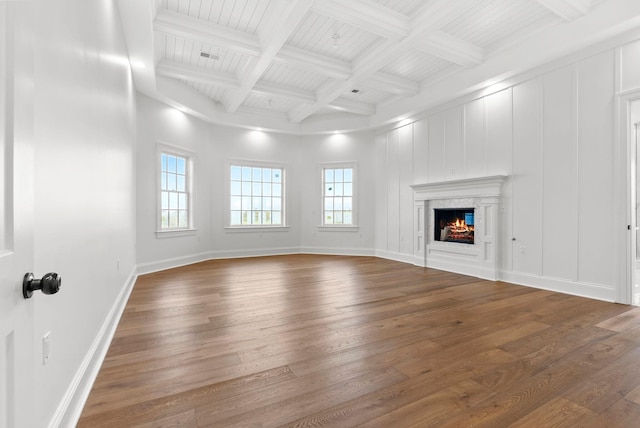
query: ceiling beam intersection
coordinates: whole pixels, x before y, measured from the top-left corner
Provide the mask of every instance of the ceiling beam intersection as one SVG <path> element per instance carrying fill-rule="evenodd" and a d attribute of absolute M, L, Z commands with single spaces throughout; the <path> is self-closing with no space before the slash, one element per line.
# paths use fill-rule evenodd
<path fill-rule="evenodd" d="M 380 5 L 370 0 L 351 0 L 347 1 L 327 0 L 316 0 L 313 4 L 312 9 L 316 12 L 332 18 L 342 23 L 350 25 L 378 35 L 387 39 L 400 40 L 408 36 L 409 32 L 409 18 L 406 16 L 392 9 Z"/>
<path fill-rule="evenodd" d="M 260 78 L 270 65 L 291 34 L 295 31 L 302 20 L 311 7 L 313 0 L 280 0 L 271 10 L 270 14 L 266 19 L 260 32 L 262 49 L 260 55 L 249 63 L 241 78 L 241 88 L 232 95 L 226 104 L 226 108 L 230 112 L 236 111 L 244 101 Z"/>
<path fill-rule="evenodd" d="M 411 28 L 408 36 L 401 41 L 388 40 L 382 43 L 354 62 L 353 67 L 353 76 L 345 81 L 331 82 L 321 87 L 317 93 L 318 102 L 312 104 L 305 104 L 295 107 L 290 113 L 290 120 L 295 123 L 299 123 L 353 88 L 359 82 L 370 77 L 379 70 L 413 48 L 421 39 L 434 33 L 461 14 L 478 4 L 482 0 L 436 0 L 425 4 L 411 20 Z"/>
<path fill-rule="evenodd" d="M 438 30 L 421 41 L 418 42 L 415 46 L 418 50 L 441 58 L 462 66 L 469 67 L 480 65 L 484 59 L 484 50 L 480 47 L 462 39 Z"/>
<path fill-rule="evenodd" d="M 537 0 L 540 4 L 559 16 L 568 21 L 573 21 L 588 14 L 591 9 L 591 0 Z"/>
<path fill-rule="evenodd" d="M 316 0 L 311 8 L 316 12 L 328 16 L 343 23 L 357 27 L 391 40 L 400 41 L 409 35 L 410 25 L 410 18 L 393 10 L 379 5 L 369 0 L 351 0 L 347 2 L 332 0 Z M 441 31 L 437 31 L 416 43 L 416 48 L 424 52 L 463 66 L 471 67 L 482 63 L 484 55 L 483 49 L 464 40 Z"/>

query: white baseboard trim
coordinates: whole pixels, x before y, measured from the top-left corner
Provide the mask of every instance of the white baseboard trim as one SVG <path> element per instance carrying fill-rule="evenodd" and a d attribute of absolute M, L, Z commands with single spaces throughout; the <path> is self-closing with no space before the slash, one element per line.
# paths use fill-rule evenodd
<path fill-rule="evenodd" d="M 138 265 L 138 275 L 142 275 L 210 260 L 258 257 L 295 254 L 341 255 L 354 256 L 376 256 L 375 250 L 366 249 L 314 247 L 283 247 L 279 248 L 271 248 L 244 250 L 236 250 L 214 251 L 158 261 L 154 262 L 142 263 Z"/>
<path fill-rule="evenodd" d="M 429 260 L 429 257 L 427 260 L 427 267 L 435 269 L 442 270 L 459 274 L 471 276 L 494 281 L 498 279 L 497 274 L 494 270 L 486 268 L 477 264 L 467 264 L 449 261 L 440 259 L 436 260 Z"/>
<path fill-rule="evenodd" d="M 316 247 L 301 247 L 298 252 L 302 254 L 323 255 L 353 256 L 376 256 L 375 251 L 371 249 L 353 248 L 338 248 Z"/>
<path fill-rule="evenodd" d="M 203 253 L 167 259 L 153 262 L 141 263 L 137 265 L 137 269 L 138 275 L 141 275 L 178 267 L 205 261 L 210 259 L 210 252 Z"/>
<path fill-rule="evenodd" d="M 503 271 L 501 275 L 503 281 L 515 284 L 551 291 L 604 301 L 611 302 L 615 302 L 617 298 L 617 293 L 615 288 L 604 285 L 572 281 L 558 278 L 546 277 L 528 274 L 509 272 Z"/>
<path fill-rule="evenodd" d="M 279 248 L 266 248 L 262 249 L 240 250 L 213 251 L 209 253 L 208 260 L 224 259 L 243 258 L 259 257 L 283 255 L 297 254 L 301 253 L 299 247 L 283 247 Z"/>
<path fill-rule="evenodd" d="M 492 271 L 481 267 L 466 267 L 460 264 L 437 261 L 427 261 L 427 267 L 489 280 L 498 280 L 514 284 L 567 294 L 610 302 L 617 302 L 616 289 L 605 285 L 573 281 L 557 278 L 503 271 L 496 274 Z M 423 267 L 424 263 L 422 258 L 411 255 L 377 250 L 374 254 L 378 257 L 411 264 Z"/>
<path fill-rule="evenodd" d="M 377 250 L 375 252 L 375 256 L 386 259 L 400 262 L 412 264 L 420 266 L 423 266 L 423 261 L 418 259 L 412 254 L 406 254 L 395 252 Z"/>
<path fill-rule="evenodd" d="M 114 334 L 137 278 L 135 267 L 131 272 L 98 333 L 56 410 L 48 426 L 50 428 L 75 427 L 80 417 L 85 404 L 110 345 Z"/>

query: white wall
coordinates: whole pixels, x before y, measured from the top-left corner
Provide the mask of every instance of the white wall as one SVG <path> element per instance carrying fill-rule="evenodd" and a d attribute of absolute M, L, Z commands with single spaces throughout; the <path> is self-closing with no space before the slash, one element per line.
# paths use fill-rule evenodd
<path fill-rule="evenodd" d="M 299 195 L 301 238 L 301 251 L 308 253 L 321 253 L 363 255 L 373 255 L 375 236 L 374 226 L 375 222 L 375 172 L 373 166 L 373 132 L 355 133 L 304 137 L 299 147 L 299 158 L 296 163 L 298 173 L 295 180 L 299 182 Z M 356 220 L 358 228 L 346 231 L 333 228 L 321 228 L 322 190 L 321 171 L 323 164 L 339 163 L 342 162 L 355 162 L 357 171 L 356 184 L 356 201 L 357 205 Z"/>
<path fill-rule="evenodd" d="M 137 221 L 136 240 L 138 265 L 144 265 L 148 263 L 198 255 L 208 251 L 211 245 L 211 216 L 209 206 L 211 202 L 211 176 L 213 168 L 206 166 L 208 159 L 207 143 L 210 139 L 211 129 L 207 124 L 166 105 L 153 100 L 142 95 L 138 95 L 137 112 L 137 149 L 136 153 L 137 163 L 136 173 L 137 205 L 136 213 Z M 194 199 L 193 218 L 197 233 L 192 235 L 179 238 L 156 239 L 157 226 L 156 221 L 157 215 L 156 208 L 158 167 L 156 163 L 158 141 L 191 151 L 196 155 L 194 168 L 195 172 L 194 184 L 197 194 Z"/>
<path fill-rule="evenodd" d="M 140 94 L 138 104 L 137 192 L 137 262 L 141 273 L 213 258 L 219 258 L 306 252 L 331 252 L 355 254 L 372 254 L 374 244 L 373 153 L 371 149 L 372 133 L 304 137 L 240 129 L 209 124 Z M 226 163 L 230 160 L 243 160 L 280 163 L 286 166 L 286 229 L 232 230 L 225 228 L 225 212 L 227 205 L 225 186 Z M 179 146 L 196 154 L 194 193 L 194 220 L 197 231 L 194 235 L 163 238 L 156 237 L 157 166 L 154 161 L 158 142 Z M 320 199 L 319 164 L 323 162 L 340 162 L 353 161 L 358 163 L 359 176 L 358 199 L 359 230 L 354 232 L 320 232 L 317 227 L 320 222 Z"/>
<path fill-rule="evenodd" d="M 532 73 L 500 91 L 463 100 L 441 109 L 436 109 L 425 118 L 401 128 L 380 133 L 376 138 L 377 169 L 383 176 L 377 184 L 376 250 L 381 256 L 407 261 L 416 252 L 402 243 L 411 238 L 402 225 L 414 224 L 412 201 L 407 190 L 407 185 L 500 174 L 511 176 L 504 188 L 501 235 L 501 259 L 502 277 L 508 281 L 603 299 L 616 300 L 625 272 L 618 272 L 618 257 L 624 257 L 624 223 L 616 226 L 615 219 L 625 218 L 625 196 L 618 183 L 624 183 L 624 160 L 620 154 L 627 150 L 616 139 L 615 95 L 617 90 L 627 90 L 640 87 L 640 63 L 634 55 L 640 48 L 640 41 L 618 49 L 592 54 L 574 63 L 545 66 L 546 72 Z M 616 69 L 621 69 L 621 80 L 616 79 Z"/>
<path fill-rule="evenodd" d="M 69 0 L 40 1 L 35 8 L 34 102 L 35 172 L 35 272 L 38 277 L 53 270 L 62 276 L 62 290 L 55 296 L 33 295 L 36 317 L 34 329 L 36 394 L 33 398 L 34 426 L 46 427 L 50 421 L 69 423 L 69 413 L 80 410 L 65 402 L 75 390 L 96 350 L 93 346 L 118 299 L 132 282 L 135 265 L 135 173 L 135 95 L 118 12 L 110 0 L 86 2 Z M 42 365 L 41 337 L 50 331 L 51 347 L 50 359 L 46 366 Z"/>
<path fill-rule="evenodd" d="M 207 259 L 297 252 L 300 244 L 299 187 L 297 162 L 300 141 L 299 137 L 211 125 L 147 97 L 140 95 L 138 105 L 137 189 L 138 193 L 137 216 L 137 255 L 139 272 L 142 273 Z M 226 162 L 230 159 L 281 163 L 286 166 L 287 224 L 291 227 L 275 231 L 234 231 L 225 229 L 225 180 Z M 163 238 L 156 237 L 157 166 L 154 161 L 158 142 L 185 148 L 196 155 L 193 204 L 195 235 Z"/>

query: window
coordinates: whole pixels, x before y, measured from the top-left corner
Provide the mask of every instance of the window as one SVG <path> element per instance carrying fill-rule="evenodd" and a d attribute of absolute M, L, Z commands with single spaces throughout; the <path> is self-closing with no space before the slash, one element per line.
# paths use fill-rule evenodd
<path fill-rule="evenodd" d="M 333 165 L 322 169 L 323 191 L 323 213 L 322 226 L 355 226 L 355 217 L 354 202 L 355 190 L 354 186 L 355 166 L 351 164 L 337 167 Z"/>
<path fill-rule="evenodd" d="M 230 188 L 230 226 L 284 226 L 284 168 L 280 166 L 232 163 L 229 168 Z"/>
<path fill-rule="evenodd" d="M 191 184 L 192 168 L 192 161 L 189 155 L 162 147 L 160 151 L 160 217 L 159 226 L 160 231 L 172 231 L 187 230 L 192 228 L 191 208 L 192 204 Z"/>

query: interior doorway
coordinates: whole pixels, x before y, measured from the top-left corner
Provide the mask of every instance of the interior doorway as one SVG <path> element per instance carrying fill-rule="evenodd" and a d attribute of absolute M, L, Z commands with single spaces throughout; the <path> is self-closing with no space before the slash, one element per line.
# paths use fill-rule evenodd
<path fill-rule="evenodd" d="M 629 176 L 629 181 L 628 185 L 629 193 L 629 205 L 630 209 L 629 227 L 632 233 L 629 234 L 629 283 L 628 297 L 629 303 L 640 307 L 640 175 L 639 171 L 640 161 L 640 98 L 636 98 L 628 101 L 628 114 L 626 124 L 628 134 Z"/>
<path fill-rule="evenodd" d="M 640 306 L 640 175 L 638 172 L 638 165 L 640 165 L 640 138 L 639 134 L 640 130 L 640 101 L 636 101 L 632 103 L 631 114 L 633 126 L 632 135 L 633 146 L 635 153 L 633 161 L 632 172 L 632 205 L 634 208 L 632 214 L 634 220 L 633 229 L 635 232 L 632 237 L 633 252 L 632 263 L 631 300 L 632 305 Z"/>

